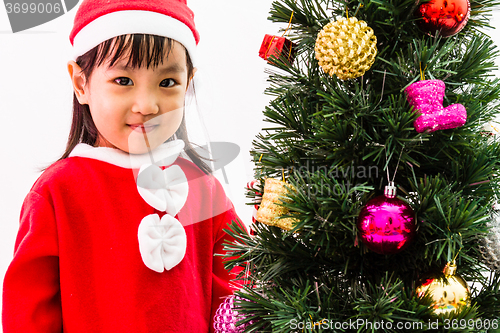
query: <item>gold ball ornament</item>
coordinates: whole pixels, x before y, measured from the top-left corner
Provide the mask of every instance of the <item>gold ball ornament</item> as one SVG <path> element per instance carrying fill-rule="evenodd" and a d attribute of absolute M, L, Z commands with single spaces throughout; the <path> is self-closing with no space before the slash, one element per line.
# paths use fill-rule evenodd
<path fill-rule="evenodd" d="M 368 71 L 374 62 L 377 52 L 376 44 L 377 40 L 372 28 L 368 27 L 366 22 L 360 20 L 359 22 L 355 17 L 347 18 L 341 17 L 337 21 L 333 21 L 327 24 L 319 33 L 316 41 L 315 48 L 316 58 L 325 72 L 331 76 L 336 75 L 338 78 L 343 80 L 356 78 L 361 76 Z"/>
<path fill-rule="evenodd" d="M 433 276 L 426 279 L 424 283 L 417 287 L 416 292 L 419 297 L 423 297 L 427 291 L 433 301 L 431 305 L 434 315 L 448 314 L 454 311 L 459 311 L 461 307 L 470 305 L 470 290 L 465 280 L 456 273 L 457 266 L 453 263 L 448 263 L 443 271 L 444 274 L 439 276 Z"/>
<path fill-rule="evenodd" d="M 277 179 L 267 178 L 265 181 L 264 192 L 260 206 L 256 214 L 256 220 L 262 223 L 273 226 L 277 226 L 283 229 L 288 230 L 293 229 L 294 225 L 298 220 L 294 218 L 279 218 L 282 216 L 289 213 L 289 209 L 281 205 L 284 202 L 291 202 L 291 200 L 286 197 L 289 192 L 288 188 L 293 191 L 295 190 L 293 186 Z"/>

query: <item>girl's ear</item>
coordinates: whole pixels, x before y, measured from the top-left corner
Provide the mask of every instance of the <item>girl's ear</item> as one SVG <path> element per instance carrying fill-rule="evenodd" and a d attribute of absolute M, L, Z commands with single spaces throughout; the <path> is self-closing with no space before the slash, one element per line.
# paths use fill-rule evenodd
<path fill-rule="evenodd" d="M 86 79 L 82 71 L 80 66 L 74 61 L 69 61 L 67 65 L 69 75 L 73 85 L 74 92 L 80 104 L 85 105 L 83 104 L 88 104 L 88 97 L 85 90 Z"/>
<path fill-rule="evenodd" d="M 193 79 L 196 72 L 197 72 L 197 68 L 195 67 L 194 67 L 192 72 L 192 76 L 188 78 L 188 81 L 186 86 L 186 90 L 187 90 L 190 84 L 192 79 Z"/>

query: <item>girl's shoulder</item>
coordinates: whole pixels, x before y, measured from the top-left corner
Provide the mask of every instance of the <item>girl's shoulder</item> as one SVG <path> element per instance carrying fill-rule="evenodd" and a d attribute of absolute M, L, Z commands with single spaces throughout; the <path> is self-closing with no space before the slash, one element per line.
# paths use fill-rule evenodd
<path fill-rule="evenodd" d="M 89 180 L 89 171 L 96 168 L 96 161 L 88 158 L 73 157 L 69 157 L 55 162 L 45 169 L 32 186 L 31 190 L 43 195 L 48 192 L 60 189 L 66 189 L 83 184 Z M 106 165 L 103 165 L 98 168 L 102 169 Z"/>
<path fill-rule="evenodd" d="M 202 177 L 207 180 L 210 180 L 214 178 L 212 174 L 207 174 L 200 169 L 197 165 L 190 160 L 181 156 L 179 156 L 174 163 L 174 164 L 179 166 L 186 174 L 196 178 L 201 177 Z"/>
<path fill-rule="evenodd" d="M 198 166 L 189 160 L 179 157 L 174 164 L 179 165 L 184 172 L 188 181 L 190 196 L 195 201 L 204 202 L 210 205 L 213 212 L 221 213 L 233 209 L 233 206 L 229 198 L 226 194 L 224 187 L 216 176 L 212 173 L 207 174 L 201 170 Z"/>
<path fill-rule="evenodd" d="M 74 179 L 80 173 L 84 163 L 83 163 L 82 159 L 78 158 L 69 157 L 64 159 L 56 161 L 44 170 L 35 183 L 33 187 L 38 187 L 43 186 L 50 183 L 55 182 L 63 181 L 67 179 Z"/>
<path fill-rule="evenodd" d="M 198 186 L 203 186 L 209 188 L 213 193 L 217 192 L 219 187 L 221 187 L 220 183 L 215 176 L 211 173 L 207 174 L 199 168 L 196 164 L 189 160 L 183 157 L 178 157 L 174 164 L 179 166 L 185 174 L 189 184 L 198 184 Z"/>

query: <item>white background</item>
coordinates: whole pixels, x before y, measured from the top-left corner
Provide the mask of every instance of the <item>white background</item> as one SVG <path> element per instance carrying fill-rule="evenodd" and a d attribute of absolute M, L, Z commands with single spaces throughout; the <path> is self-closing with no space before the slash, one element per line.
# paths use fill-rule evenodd
<path fill-rule="evenodd" d="M 0 283 L 11 259 L 19 221 L 19 214 L 23 199 L 40 173 L 40 169 L 49 165 L 60 157 L 65 147 L 71 119 L 72 91 L 65 65 L 72 55 L 68 37 L 76 8 L 65 15 L 45 24 L 20 33 L 12 34 L 4 6 L 0 5 L 0 145 L 1 149 L 0 184 Z M 236 143 L 241 149 L 240 156 L 225 169 L 230 180 L 226 189 L 243 221 L 249 224 L 251 217 L 250 207 L 246 206 L 243 188 L 253 175 L 249 152 L 253 139 L 263 126 L 262 113 L 270 98 L 262 94 L 266 86 L 265 61 L 257 56 L 264 34 L 277 34 L 280 26 L 266 20 L 272 0 L 245 1 L 241 0 L 187 0 L 195 13 L 197 27 L 200 33 L 198 74 L 202 85 L 196 92 L 210 141 L 224 141 Z M 497 32 L 489 31 L 499 45 L 500 37 Z M 494 27 L 500 25 L 493 20 Z"/>

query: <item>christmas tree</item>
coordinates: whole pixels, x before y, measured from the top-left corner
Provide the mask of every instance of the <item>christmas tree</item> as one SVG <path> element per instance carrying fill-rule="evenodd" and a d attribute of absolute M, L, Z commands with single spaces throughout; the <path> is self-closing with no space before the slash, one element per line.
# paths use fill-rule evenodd
<path fill-rule="evenodd" d="M 483 28 L 487 28 L 492 8 L 500 3 L 496 0 L 459 0 L 421 2 L 412 0 L 277 0 L 272 5 L 269 19 L 283 25 L 284 37 L 272 37 L 264 48 L 270 65 L 268 93 L 274 98 L 265 109 L 264 116 L 270 126 L 262 130 L 253 144 L 252 156 L 256 166 L 255 177 L 261 183 L 248 190 L 249 201 L 263 197 L 251 236 L 233 224 L 228 232 L 238 240 L 227 245 L 226 268 L 243 267 L 240 278 L 244 283 L 234 300 L 239 328 L 247 332 L 372 332 L 431 331 L 492 332 L 500 326 L 500 260 L 497 211 L 500 144 L 494 131 L 484 129 L 495 119 L 499 110 L 500 81 L 492 75 L 498 50 Z M 290 40 L 279 48 L 275 42 L 282 38 Z"/>

